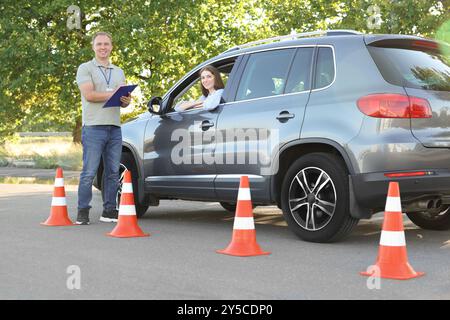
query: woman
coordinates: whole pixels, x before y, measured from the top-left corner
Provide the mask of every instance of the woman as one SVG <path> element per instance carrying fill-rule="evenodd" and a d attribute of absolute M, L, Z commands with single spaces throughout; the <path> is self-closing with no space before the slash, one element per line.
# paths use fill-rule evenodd
<path fill-rule="evenodd" d="M 203 108 L 203 110 L 212 110 L 216 108 L 220 103 L 223 91 L 224 86 L 223 81 L 218 70 L 214 66 L 209 65 L 202 68 L 199 73 L 200 75 L 202 95 L 197 101 L 181 102 L 174 107 L 175 111 L 179 112 L 194 108 Z"/>

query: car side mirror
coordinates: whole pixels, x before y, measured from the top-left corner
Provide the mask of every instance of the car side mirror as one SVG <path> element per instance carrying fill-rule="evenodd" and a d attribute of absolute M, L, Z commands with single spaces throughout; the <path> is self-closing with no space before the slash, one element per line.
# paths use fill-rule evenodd
<path fill-rule="evenodd" d="M 162 98 L 160 97 L 152 97 L 148 103 L 147 105 L 148 107 L 148 111 L 153 114 L 160 115 L 164 114 L 163 113 L 162 108 Z"/>

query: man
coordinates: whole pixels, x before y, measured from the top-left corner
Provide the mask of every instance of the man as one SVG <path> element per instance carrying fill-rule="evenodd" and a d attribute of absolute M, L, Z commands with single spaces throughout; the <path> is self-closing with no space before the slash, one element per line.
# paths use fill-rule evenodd
<path fill-rule="evenodd" d="M 103 210 L 100 220 L 106 222 L 117 222 L 118 214 L 116 207 L 116 197 L 119 181 L 119 171 L 122 147 L 122 138 L 120 124 L 120 107 L 114 107 L 102 108 L 105 102 L 111 97 L 118 87 L 126 83 L 125 76 L 123 70 L 109 62 L 110 55 L 113 48 L 111 34 L 104 32 L 97 32 L 92 38 L 92 48 L 95 54 L 95 58 L 88 62 L 81 64 L 78 69 L 76 79 L 81 93 L 82 103 L 82 126 L 83 167 L 80 177 L 78 192 L 78 213 L 76 223 L 83 225 L 89 224 L 89 217 L 90 203 L 92 199 L 92 184 L 102 158 L 104 167 L 102 188 L 104 197 Z M 131 101 L 131 95 L 121 97 L 122 107 L 127 107 Z"/>

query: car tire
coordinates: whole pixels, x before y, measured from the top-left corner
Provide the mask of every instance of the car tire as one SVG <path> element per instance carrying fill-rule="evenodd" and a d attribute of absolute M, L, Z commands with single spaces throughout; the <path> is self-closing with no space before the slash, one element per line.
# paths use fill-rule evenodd
<path fill-rule="evenodd" d="M 236 209 L 236 203 L 222 202 L 220 202 L 220 205 L 226 210 L 230 212 L 234 213 Z"/>
<path fill-rule="evenodd" d="M 423 229 L 429 230 L 433 230 L 442 231 L 450 229 L 450 206 L 444 210 L 439 213 L 440 214 L 434 215 L 428 214 L 427 212 L 423 212 L 405 213 L 408 217 L 414 224 Z"/>
<path fill-rule="evenodd" d="M 132 178 L 133 192 L 135 203 L 136 214 L 137 218 L 141 218 L 147 211 L 149 206 L 139 204 L 138 199 L 139 199 L 138 195 L 137 178 L 137 171 L 135 162 L 132 154 L 128 152 L 124 152 L 121 157 L 121 161 L 119 175 L 119 181 L 120 185 L 117 194 L 117 209 L 119 209 L 124 171 L 127 170 L 131 171 Z M 102 200 L 103 198 L 103 190 L 102 192 Z"/>
<path fill-rule="evenodd" d="M 350 215 L 349 204 L 349 194 L 348 175 L 346 167 L 341 159 L 334 155 L 326 153 L 312 153 L 301 157 L 291 164 L 283 180 L 281 195 L 281 205 L 284 216 L 290 229 L 300 238 L 306 241 L 323 243 L 328 242 L 334 242 L 342 239 L 350 233 L 357 224 L 359 220 Z"/>

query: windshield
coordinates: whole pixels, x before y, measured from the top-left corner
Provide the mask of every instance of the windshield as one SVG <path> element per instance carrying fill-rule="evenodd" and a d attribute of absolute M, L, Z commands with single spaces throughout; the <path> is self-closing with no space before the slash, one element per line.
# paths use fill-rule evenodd
<path fill-rule="evenodd" d="M 392 84 L 411 88 L 442 91 L 450 91 L 450 62 L 441 55 L 435 52 L 414 50 L 401 48 L 389 48 L 368 46 L 368 49 L 382 75 L 386 81 Z"/>

